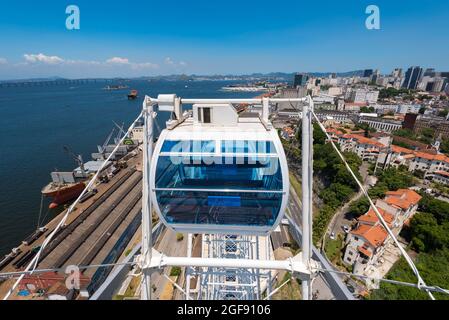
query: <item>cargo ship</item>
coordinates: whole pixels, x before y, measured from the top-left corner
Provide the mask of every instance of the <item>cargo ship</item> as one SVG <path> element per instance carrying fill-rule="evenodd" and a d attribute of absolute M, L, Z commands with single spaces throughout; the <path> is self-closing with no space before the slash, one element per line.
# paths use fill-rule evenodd
<path fill-rule="evenodd" d="M 54 209 L 60 205 L 64 204 L 73 199 L 77 198 L 81 193 L 85 187 L 84 182 L 71 183 L 57 182 L 52 181 L 46 186 L 42 190 L 42 194 L 46 197 L 52 197 L 52 201 L 49 206 L 50 209 Z"/>
<path fill-rule="evenodd" d="M 78 165 L 74 170 L 67 172 L 55 171 L 51 173 L 51 182 L 41 189 L 42 196 L 53 198 L 48 208 L 53 209 L 68 202 L 77 198 L 82 192 L 86 185 L 86 181 L 100 169 L 104 161 L 111 153 L 115 149 L 116 145 L 120 140 L 124 132 L 123 127 L 117 125 L 111 132 L 102 146 L 98 145 L 98 152 L 91 154 L 93 161 L 84 162 L 81 155 L 76 155 L 66 147 L 64 147 L 65 152 L 71 155 Z M 117 166 L 119 160 L 135 148 L 139 144 L 139 139 L 125 139 L 123 145 L 119 146 L 114 156 L 106 164 L 102 171 L 105 172 L 105 177 L 117 170 L 116 166 L 111 162 L 115 160 Z M 142 127 L 133 129 L 132 135 L 136 135 L 136 138 L 141 136 Z M 112 143 L 110 143 L 115 133 L 116 135 Z"/>
<path fill-rule="evenodd" d="M 137 98 L 138 96 L 138 91 L 136 90 L 131 90 L 129 94 L 128 95 L 128 99 L 132 100 Z"/>
<path fill-rule="evenodd" d="M 52 201 L 49 206 L 51 210 L 79 196 L 85 187 L 84 181 L 87 179 L 88 175 L 81 155 L 75 155 L 66 147 L 64 147 L 65 151 L 71 154 L 75 160 L 79 165 L 79 167 L 70 172 L 58 172 L 60 171 L 51 172 L 52 181 L 43 188 L 41 192 L 44 197 L 52 197 Z"/>

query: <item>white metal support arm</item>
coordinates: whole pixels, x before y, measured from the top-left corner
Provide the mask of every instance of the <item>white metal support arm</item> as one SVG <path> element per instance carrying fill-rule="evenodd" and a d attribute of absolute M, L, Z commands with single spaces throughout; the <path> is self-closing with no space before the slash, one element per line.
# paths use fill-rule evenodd
<path fill-rule="evenodd" d="M 160 270 L 168 266 L 191 267 L 208 267 L 212 268 L 216 267 L 231 268 L 247 268 L 277 270 L 283 270 L 291 272 L 293 276 L 304 281 L 310 281 L 313 275 L 317 273 L 320 269 L 318 264 L 315 262 L 304 264 L 301 253 L 292 258 L 281 260 L 266 260 L 244 259 L 203 258 L 191 257 L 170 257 L 162 254 L 153 248 L 150 261 L 142 259 L 138 262 L 143 273 L 151 273 L 155 271 Z"/>

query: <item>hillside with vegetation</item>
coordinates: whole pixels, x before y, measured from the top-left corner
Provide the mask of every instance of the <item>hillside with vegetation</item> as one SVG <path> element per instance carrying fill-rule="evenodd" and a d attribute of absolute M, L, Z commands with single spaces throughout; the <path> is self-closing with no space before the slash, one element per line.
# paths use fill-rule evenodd
<path fill-rule="evenodd" d="M 410 249 L 416 252 L 415 263 L 422 277 L 427 285 L 438 286 L 444 288 L 449 288 L 449 203 L 434 198 L 427 195 L 423 195 L 418 208 L 419 212 L 414 215 L 408 227 L 403 230 L 402 234 L 410 243 Z M 369 298 L 371 299 L 406 300 L 429 299 L 428 295 L 424 292 L 412 287 L 408 287 L 384 283 L 382 283 L 379 289 L 373 291 Z M 402 257 L 393 267 L 385 278 L 402 281 L 416 283 L 416 277 L 411 270 L 405 260 Z M 435 298 L 449 300 L 449 295 L 434 293 Z"/>

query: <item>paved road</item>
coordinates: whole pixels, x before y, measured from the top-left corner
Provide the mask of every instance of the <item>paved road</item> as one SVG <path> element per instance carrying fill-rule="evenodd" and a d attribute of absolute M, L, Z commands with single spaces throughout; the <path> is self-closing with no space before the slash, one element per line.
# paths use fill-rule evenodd
<path fill-rule="evenodd" d="M 158 251 L 168 256 L 172 256 L 185 257 L 187 250 L 187 235 L 185 234 L 182 241 L 177 241 L 176 234 L 175 232 L 169 229 L 165 229 L 164 234 L 161 235 L 159 244 L 155 247 Z M 169 276 L 171 267 L 166 267 L 160 272 L 156 272 L 152 274 L 151 279 L 152 287 L 156 288 L 153 295 L 153 299 L 159 299 L 159 297 L 168 283 L 169 282 L 162 274 L 164 273 Z"/>
<path fill-rule="evenodd" d="M 347 201 L 345 205 L 337 210 L 332 219 L 330 223 L 323 241 L 325 241 L 326 235 L 334 232 L 336 237 L 340 233 L 344 233 L 343 226 L 349 226 L 350 228 L 354 221 L 352 217 L 348 217 L 346 214 L 348 210 L 350 205 L 355 201 L 359 200 L 363 195 L 362 191 L 357 192 L 349 201 Z M 360 172 L 363 179 L 363 185 L 365 189 L 369 188 L 373 181 L 374 177 L 368 175 L 368 169 L 369 165 L 367 162 L 363 162 L 360 168 Z"/>

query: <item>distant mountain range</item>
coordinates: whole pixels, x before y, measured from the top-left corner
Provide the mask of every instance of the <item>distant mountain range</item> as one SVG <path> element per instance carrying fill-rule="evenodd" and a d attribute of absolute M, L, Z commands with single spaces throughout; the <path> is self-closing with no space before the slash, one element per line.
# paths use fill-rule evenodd
<path fill-rule="evenodd" d="M 289 73 L 281 72 L 273 72 L 269 73 L 255 73 L 243 75 L 226 74 L 222 75 L 218 74 L 214 75 L 199 75 L 193 74 L 189 75 L 183 74 L 163 75 L 153 76 L 145 76 L 134 78 L 125 78 L 121 77 L 109 78 L 115 80 L 123 80 L 127 79 L 140 80 L 161 80 L 172 81 L 217 80 L 255 80 L 257 79 L 285 81 L 293 81 L 296 72 Z M 54 76 L 55 77 L 6 80 L 0 81 L 1 82 L 30 82 L 45 81 L 66 80 L 70 80 L 65 78 Z M 355 71 L 343 72 L 335 73 L 337 77 L 363 76 L 363 70 L 357 70 Z M 327 77 L 334 73 L 330 72 L 302 72 L 315 77 Z M 100 80 L 105 78 L 96 78 Z"/>
<path fill-rule="evenodd" d="M 138 79 L 155 80 L 187 80 L 208 79 L 213 80 L 234 79 L 238 80 L 253 79 L 273 79 L 279 80 L 292 81 L 296 72 L 289 73 L 281 72 L 273 72 L 269 73 L 255 73 L 243 75 L 226 74 L 208 75 L 198 75 L 194 74 L 188 75 L 183 74 L 165 75 L 146 77 L 141 77 Z M 345 72 L 335 73 L 337 77 L 363 76 L 363 70 L 357 70 L 355 71 L 351 71 Z M 327 77 L 334 73 L 330 72 L 303 72 L 315 77 Z"/>

